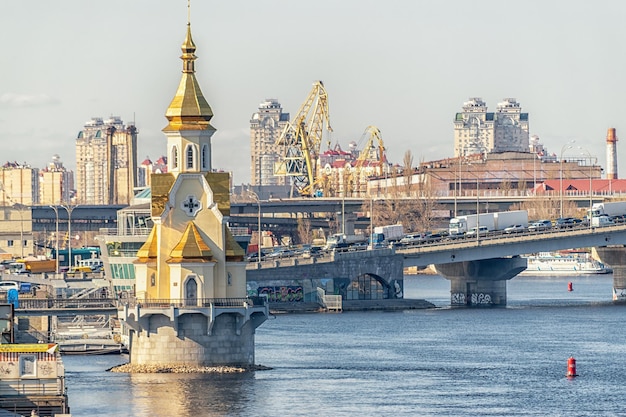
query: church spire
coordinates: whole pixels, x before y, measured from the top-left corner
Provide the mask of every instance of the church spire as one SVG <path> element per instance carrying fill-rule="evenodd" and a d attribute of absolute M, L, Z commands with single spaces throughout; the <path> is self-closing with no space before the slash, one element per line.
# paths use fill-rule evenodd
<path fill-rule="evenodd" d="M 191 26 L 189 16 L 189 2 L 188 5 L 188 17 L 186 37 L 181 47 L 182 53 L 181 59 L 183 63 L 182 76 L 176 93 L 167 110 L 165 115 L 169 122 L 163 131 L 168 132 L 190 130 L 215 130 L 209 123 L 213 115 L 212 109 L 203 95 L 195 75 L 195 61 L 198 57 L 195 55 L 196 47 L 191 36 Z"/>

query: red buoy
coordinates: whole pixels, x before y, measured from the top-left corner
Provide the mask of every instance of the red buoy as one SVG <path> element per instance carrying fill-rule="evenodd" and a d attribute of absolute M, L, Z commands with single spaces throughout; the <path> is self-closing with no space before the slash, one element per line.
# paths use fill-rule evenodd
<path fill-rule="evenodd" d="M 567 368 L 567 372 L 566 376 L 569 377 L 574 377 L 578 376 L 576 373 L 576 359 L 571 356 L 569 356 L 567 364 L 568 364 Z"/>
<path fill-rule="evenodd" d="M 573 286 L 572 282 L 568 282 L 568 290 L 569 292 L 573 291 Z"/>

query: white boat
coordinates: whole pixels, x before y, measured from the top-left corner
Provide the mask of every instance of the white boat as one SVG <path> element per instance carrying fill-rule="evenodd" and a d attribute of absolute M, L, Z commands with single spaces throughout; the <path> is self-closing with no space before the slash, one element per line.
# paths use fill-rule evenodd
<path fill-rule="evenodd" d="M 536 254 L 522 256 L 528 260 L 528 268 L 519 275 L 576 275 L 599 274 L 604 274 L 613 273 L 612 269 L 601 262 L 591 257 L 590 253 L 584 252 L 571 252 L 557 253 L 544 252 Z"/>

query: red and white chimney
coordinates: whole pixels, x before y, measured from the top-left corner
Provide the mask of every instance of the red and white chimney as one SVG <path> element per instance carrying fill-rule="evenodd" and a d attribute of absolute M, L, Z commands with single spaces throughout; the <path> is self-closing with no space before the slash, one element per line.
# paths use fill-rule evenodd
<path fill-rule="evenodd" d="M 617 143 L 616 128 L 609 128 L 607 132 L 606 143 L 607 159 L 606 157 L 607 165 L 606 179 L 618 179 L 617 152 L 616 141 Z"/>

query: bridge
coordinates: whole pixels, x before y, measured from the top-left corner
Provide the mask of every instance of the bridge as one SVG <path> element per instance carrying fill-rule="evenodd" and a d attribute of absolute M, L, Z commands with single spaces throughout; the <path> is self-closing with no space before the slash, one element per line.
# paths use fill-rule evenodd
<path fill-rule="evenodd" d="M 355 251 L 334 251 L 319 258 L 287 258 L 250 264 L 247 268 L 247 280 L 251 289 L 270 291 L 286 291 L 273 286 L 272 282 L 291 282 L 294 288 L 299 285 L 304 298 L 319 286 L 328 292 L 341 294 L 344 298 L 375 296 L 383 298 L 392 298 L 400 296 L 402 291 L 398 286 L 403 280 L 403 267 L 425 267 L 433 263 L 440 274 L 451 281 L 451 305 L 506 305 L 506 282 L 527 268 L 527 261 L 519 256 L 525 254 L 566 249 L 594 247 L 601 260 L 613 268 L 614 286 L 613 300 L 619 302 L 626 302 L 626 229 L 626 223 L 594 229 L 588 226 L 515 234 L 496 233 L 477 239 L 446 240 L 434 243 L 386 249 Z"/>

